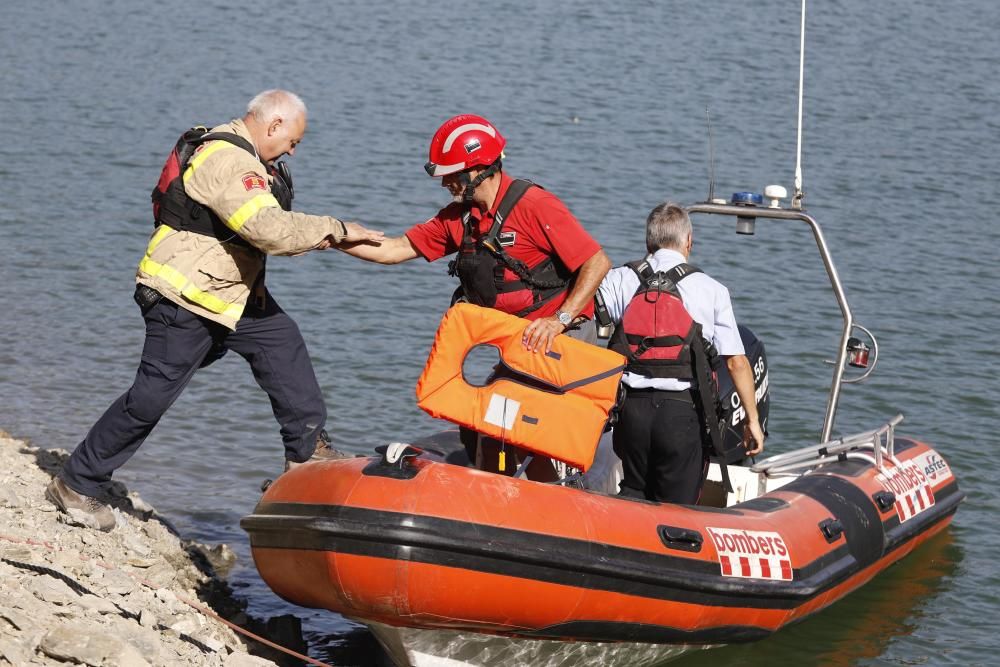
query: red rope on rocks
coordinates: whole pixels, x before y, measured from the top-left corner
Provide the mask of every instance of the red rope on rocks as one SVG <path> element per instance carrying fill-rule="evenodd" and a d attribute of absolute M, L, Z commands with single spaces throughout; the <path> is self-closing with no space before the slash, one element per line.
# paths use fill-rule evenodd
<path fill-rule="evenodd" d="M 279 651 L 318 667 L 334 667 L 328 664 L 299 653 L 255 634 L 221 617 L 211 609 L 175 593 L 176 598 L 197 611 L 224 624 L 236 632 Z M 90 558 L 79 553 L 80 560 L 92 562 L 107 570 L 122 572 L 139 583 L 154 591 L 159 589 L 156 585 L 145 579 L 100 560 Z M 43 547 L 51 551 L 66 551 L 61 547 L 56 546 L 46 541 L 27 538 L 22 539 L 6 535 L 0 534 L 0 540 L 20 544 Z"/>

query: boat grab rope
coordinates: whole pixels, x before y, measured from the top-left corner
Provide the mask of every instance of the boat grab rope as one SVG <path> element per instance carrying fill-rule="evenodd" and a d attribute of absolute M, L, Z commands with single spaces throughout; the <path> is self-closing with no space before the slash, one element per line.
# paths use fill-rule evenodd
<path fill-rule="evenodd" d="M 238 633 L 264 645 L 318 667 L 333 667 L 328 664 L 314 659 L 271 641 L 225 619 L 209 608 L 175 592 L 177 599 L 204 615 L 221 623 Z M 3 557 L 0 560 L 15 567 L 50 576 L 60 579 L 79 595 L 93 595 L 102 599 L 79 582 L 63 572 L 48 567 L 26 563 Z M 104 562 L 78 554 L 81 561 L 91 562 L 108 571 L 115 571 L 125 574 L 142 585 L 154 591 L 160 588 L 148 580 Z M 23 539 L 7 535 L 0 534 L 0 540 L 12 543 L 42 548 L 52 551 L 67 551 L 48 542 L 29 538 Z M 178 633 L 181 639 L 196 646 L 205 653 L 215 653 L 213 649 L 196 639 L 183 633 Z M 122 615 L 135 620 L 139 619 L 137 614 L 122 607 L 116 603 L 106 600 L 116 607 Z M 170 629 L 158 623 L 156 629 L 162 631 Z"/>

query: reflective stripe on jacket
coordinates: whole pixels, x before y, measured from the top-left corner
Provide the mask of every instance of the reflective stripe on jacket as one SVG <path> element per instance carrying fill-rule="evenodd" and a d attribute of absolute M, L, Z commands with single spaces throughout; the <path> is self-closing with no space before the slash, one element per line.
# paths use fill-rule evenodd
<path fill-rule="evenodd" d="M 533 352 L 523 349 L 521 338 L 528 321 L 493 309 L 460 302 L 452 307 L 443 318 L 429 357 L 416 389 L 418 405 L 432 416 L 449 420 L 494 438 L 564 462 L 586 471 L 592 464 L 598 443 L 616 399 L 625 361 L 621 354 L 561 335 L 557 336 L 549 353 Z M 469 352 L 480 344 L 497 348 L 501 360 L 486 386 L 473 386 L 463 377 L 463 365 Z"/>
<path fill-rule="evenodd" d="M 191 159 L 183 177 L 185 190 L 190 197 L 212 210 L 230 229 L 251 244 L 252 248 L 221 242 L 215 238 L 162 225 L 155 230 L 137 270 L 136 282 L 148 285 L 191 312 L 234 329 L 242 314 L 251 291 L 263 268 L 265 255 L 295 255 L 314 249 L 329 235 L 337 242 L 346 235 L 345 225 L 336 218 L 282 210 L 270 189 L 270 177 L 264 165 L 249 152 L 222 140 L 205 143 Z M 252 141 L 248 130 L 241 119 L 212 129 L 232 133 Z"/>

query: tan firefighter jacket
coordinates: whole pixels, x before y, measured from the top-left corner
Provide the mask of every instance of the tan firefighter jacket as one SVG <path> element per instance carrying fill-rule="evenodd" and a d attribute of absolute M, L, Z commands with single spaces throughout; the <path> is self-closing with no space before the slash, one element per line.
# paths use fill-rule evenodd
<path fill-rule="evenodd" d="M 161 225 L 154 231 L 137 271 L 136 281 L 154 288 L 167 298 L 193 313 L 234 329 L 242 314 L 250 293 L 264 266 L 264 255 L 294 255 L 314 249 L 329 235 L 338 243 L 346 236 L 345 225 L 337 218 L 284 211 L 270 191 L 271 178 L 263 164 L 248 152 L 226 141 L 217 140 L 204 143 L 192 157 L 183 175 L 184 187 L 188 196 L 212 210 L 228 227 L 254 247 L 225 243 L 214 237 Z M 211 130 L 233 133 L 253 143 L 243 120 L 237 119 Z"/>

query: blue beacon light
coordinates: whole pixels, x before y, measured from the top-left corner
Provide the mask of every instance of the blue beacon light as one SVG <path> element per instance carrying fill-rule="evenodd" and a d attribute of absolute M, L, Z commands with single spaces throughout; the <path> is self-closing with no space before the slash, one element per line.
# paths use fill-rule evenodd
<path fill-rule="evenodd" d="M 751 207 L 763 205 L 763 195 L 752 192 L 735 192 L 731 198 L 731 203 L 734 205 Z M 736 230 L 737 234 L 752 235 L 755 233 L 755 216 L 738 216 Z"/>

